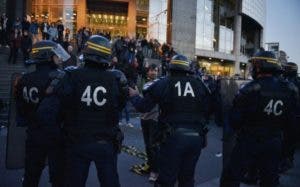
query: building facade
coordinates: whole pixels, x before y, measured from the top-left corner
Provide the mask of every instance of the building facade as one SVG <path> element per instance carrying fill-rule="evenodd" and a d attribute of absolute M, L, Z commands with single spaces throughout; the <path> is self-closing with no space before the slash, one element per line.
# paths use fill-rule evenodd
<path fill-rule="evenodd" d="M 7 3 L 7 10 L 11 10 L 13 6 L 18 8 L 11 12 L 7 11 L 10 17 L 22 17 L 25 15 L 29 15 L 33 21 L 34 18 L 40 22 L 46 21 L 50 23 L 53 22 L 62 21 L 66 28 L 70 28 L 71 33 L 75 33 L 79 28 L 86 27 L 90 28 L 93 32 L 111 33 L 112 36 L 126 36 L 147 35 L 148 20 L 149 10 L 148 12 L 149 4 L 149 0 L 26 0 L 22 1 L 14 0 L 9 0 Z"/>
<path fill-rule="evenodd" d="M 152 8 L 149 9 L 149 26 L 158 25 L 155 27 L 149 27 L 150 37 L 159 38 L 161 42 L 166 42 L 171 43 L 176 50 L 188 56 L 192 59 L 197 60 L 201 67 L 205 67 L 208 73 L 215 74 L 230 75 L 239 74 L 245 77 L 247 59 L 254 54 L 260 47 L 263 47 L 264 40 L 263 35 L 265 26 L 266 10 L 266 0 L 187 0 L 183 1 L 179 0 L 156 0 L 149 3 L 151 7 L 155 7 L 154 15 Z"/>
<path fill-rule="evenodd" d="M 209 73 L 226 75 L 245 74 L 246 65 L 248 58 L 254 54 L 264 43 L 264 33 L 266 13 L 266 0 L 166 0 L 26 0 L 22 1 L 14 0 L 7 0 L 7 10 L 15 10 L 13 11 L 7 11 L 9 17 L 22 16 L 26 14 L 32 18 L 41 21 L 55 22 L 61 20 L 74 34 L 80 27 L 88 27 L 97 32 L 111 33 L 112 36 L 144 36 L 157 39 L 162 43 L 166 42 L 172 44 L 175 50 L 186 55 L 190 58 L 198 61 L 199 65 L 206 68 Z"/>
<path fill-rule="evenodd" d="M 246 65 L 248 58 L 254 54 L 259 48 L 263 46 L 263 32 L 265 27 L 266 7 L 266 1 L 264 0 L 196 0 L 196 23 L 193 29 L 196 30 L 195 39 L 195 57 L 202 67 L 204 67 L 210 74 L 219 74 L 231 76 L 235 74 L 239 74 L 246 77 Z M 190 13 L 189 14 L 190 19 L 195 19 L 191 16 L 194 14 Z M 179 41 L 182 40 L 179 38 L 172 38 Z M 177 21 L 173 20 L 173 24 Z M 173 10 L 173 16 L 175 14 Z"/>

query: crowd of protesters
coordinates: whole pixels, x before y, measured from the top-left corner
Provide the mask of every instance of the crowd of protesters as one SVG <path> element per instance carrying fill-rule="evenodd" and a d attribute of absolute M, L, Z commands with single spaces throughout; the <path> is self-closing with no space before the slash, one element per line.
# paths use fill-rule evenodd
<path fill-rule="evenodd" d="M 71 59 L 63 67 L 71 65 L 77 65 L 79 62 L 78 58 L 87 40 L 92 34 L 96 34 L 104 36 L 110 40 L 112 44 L 112 54 L 113 58 L 112 63 L 115 68 L 124 72 L 131 85 L 137 85 L 137 81 L 141 81 L 141 86 L 146 78 L 146 69 L 149 65 L 144 58 L 159 59 L 160 63 L 160 73 L 162 76 L 166 75 L 169 61 L 176 53 L 170 44 L 161 44 L 155 39 L 150 39 L 148 40 L 141 36 L 134 38 L 117 36 L 112 37 L 110 33 L 103 33 L 100 31 L 85 27 L 80 28 L 72 37 L 70 29 L 64 26 L 61 20 L 49 24 L 46 20 L 39 23 L 36 19 L 29 21 L 25 15 L 22 20 L 20 17 L 15 20 L 10 28 L 8 28 L 8 19 L 5 14 L 2 14 L 0 18 L 0 46 L 5 46 L 10 48 L 10 52 L 8 62 L 11 63 L 16 63 L 19 51 L 22 52 L 24 62 L 29 58 L 29 54 L 34 43 L 40 40 L 51 40 L 60 44 L 70 53 Z M 194 71 L 201 76 L 206 73 L 199 66 L 195 65 Z"/>
<path fill-rule="evenodd" d="M 29 59 L 29 54 L 31 50 L 33 44 L 40 40 L 51 40 L 55 42 L 59 43 L 68 51 L 73 54 L 70 50 L 74 48 L 70 45 L 70 29 L 64 27 L 61 20 L 49 24 L 47 21 L 40 23 L 36 20 L 29 21 L 25 15 L 22 21 L 18 16 L 10 28 L 8 25 L 8 19 L 5 14 L 2 14 L 0 18 L 0 34 L 1 32 L 0 41 L 0 46 L 10 47 L 10 52 L 8 60 L 9 63 L 16 63 L 18 57 L 19 51 L 22 52 L 24 62 Z"/>
<path fill-rule="evenodd" d="M 70 37 L 71 32 L 69 28 L 67 28 L 63 25 L 61 20 L 49 24 L 47 21 L 39 22 L 34 19 L 30 21 L 25 15 L 23 19 L 18 17 L 13 22 L 12 26 L 8 28 L 8 19 L 5 14 L 2 14 L 0 18 L 0 46 L 5 46 L 10 48 L 9 63 L 15 63 L 18 57 L 19 51 L 23 54 L 24 61 L 28 59 L 33 44 L 40 40 L 51 40 L 61 44 L 66 49 L 71 49 L 72 44 L 72 49 L 76 49 L 76 52 L 71 52 L 78 56 L 80 55 L 85 43 L 92 34 L 97 34 L 107 37 L 113 44 L 113 53 L 116 64 L 115 63 L 116 68 L 123 70 L 132 82 L 136 84 L 137 75 L 145 75 L 143 68 L 143 64 L 144 58 L 161 58 L 164 71 L 163 74 L 165 74 L 165 67 L 168 59 L 175 54 L 170 45 L 165 44 L 161 45 L 156 39 L 147 40 L 142 37 L 132 38 L 119 36 L 112 38 L 110 33 L 102 33 L 98 30 L 93 30 L 87 27 L 80 28 L 77 33 Z M 70 39 L 74 38 L 74 40 Z"/>

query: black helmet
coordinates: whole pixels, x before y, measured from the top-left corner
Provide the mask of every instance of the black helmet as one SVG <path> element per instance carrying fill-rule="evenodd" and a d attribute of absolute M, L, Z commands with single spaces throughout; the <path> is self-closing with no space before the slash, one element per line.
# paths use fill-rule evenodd
<path fill-rule="evenodd" d="M 255 79 L 259 73 L 260 74 L 269 73 L 274 75 L 279 73 L 281 71 L 281 67 L 273 52 L 269 51 L 261 51 L 257 53 L 249 60 L 250 62 L 252 67 L 250 71 L 253 78 Z"/>
<path fill-rule="evenodd" d="M 173 56 L 171 60 L 169 65 L 169 69 L 172 70 L 179 71 L 190 72 L 190 63 L 187 58 L 186 56 L 180 55 L 177 55 Z"/>
<path fill-rule="evenodd" d="M 297 75 L 298 69 L 298 65 L 296 63 L 292 62 L 286 62 L 288 63 L 284 63 L 282 64 L 283 70 L 283 75 L 286 77 L 296 77 Z"/>
<path fill-rule="evenodd" d="M 32 50 L 30 54 L 29 59 L 25 63 L 29 65 L 32 64 L 45 64 L 51 62 L 52 62 L 52 58 L 55 54 L 56 55 L 64 61 L 68 60 L 70 57 L 70 55 L 65 51 L 61 45 L 49 40 L 45 40 L 38 42 L 33 45 Z"/>
<path fill-rule="evenodd" d="M 109 40 L 102 36 L 96 35 L 92 35 L 87 41 L 83 50 L 84 59 L 85 61 L 89 61 L 95 63 L 103 64 L 107 66 L 109 66 L 109 65 L 111 61 L 111 46 Z"/>
<path fill-rule="evenodd" d="M 26 61 L 26 64 L 35 64 L 46 63 L 51 61 L 51 57 L 56 54 L 52 50 L 57 44 L 54 42 L 49 40 L 46 40 L 35 43 L 32 47 L 32 50 L 29 57 L 29 60 Z"/>

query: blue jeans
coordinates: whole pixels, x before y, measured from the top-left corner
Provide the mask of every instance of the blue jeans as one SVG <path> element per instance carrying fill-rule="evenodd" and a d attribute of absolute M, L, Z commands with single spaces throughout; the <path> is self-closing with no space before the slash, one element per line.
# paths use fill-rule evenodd
<path fill-rule="evenodd" d="M 130 119 L 128 108 L 128 104 L 127 102 L 122 112 L 119 113 L 119 121 L 122 122 L 122 113 L 125 112 L 126 123 L 129 123 Z"/>
<path fill-rule="evenodd" d="M 84 187 L 87 179 L 90 165 L 91 162 L 94 161 L 97 169 L 97 173 L 101 186 L 106 187 L 118 187 L 120 186 L 119 182 L 119 178 L 117 170 L 117 152 L 115 148 L 112 143 L 104 141 L 100 141 L 96 142 L 79 144 L 72 145 L 67 148 L 66 169 L 66 187 Z"/>
<path fill-rule="evenodd" d="M 169 187 L 173 187 L 178 178 L 178 187 L 194 187 L 194 176 L 195 168 L 203 146 L 204 140 L 204 136 L 199 136 L 198 132 L 188 130 L 184 132 L 177 130 L 170 136 L 165 143 L 161 145 L 159 154 L 158 159 L 159 165 L 159 169 L 158 186 Z"/>
<path fill-rule="evenodd" d="M 233 150 L 231 156 L 228 166 L 224 168 L 222 173 L 220 187 L 239 187 L 242 178 L 249 167 L 254 164 L 257 165 L 260 172 L 260 186 L 265 187 L 273 187 L 277 186 L 279 177 L 278 174 L 278 165 L 280 160 L 281 148 L 282 143 L 280 138 L 271 138 L 264 140 L 257 141 L 257 139 L 248 137 L 238 141 Z"/>

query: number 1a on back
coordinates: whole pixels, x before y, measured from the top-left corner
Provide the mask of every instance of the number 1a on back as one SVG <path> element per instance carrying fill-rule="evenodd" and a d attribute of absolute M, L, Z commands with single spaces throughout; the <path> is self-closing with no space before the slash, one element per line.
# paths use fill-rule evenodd
<path fill-rule="evenodd" d="M 188 95 L 192 95 L 190 96 L 195 97 L 195 95 L 192 87 L 190 83 L 191 82 L 186 82 L 184 87 L 184 91 L 182 95 L 181 83 L 179 80 L 175 85 L 175 86 L 178 90 L 178 96 L 181 97 L 181 96 L 186 97 Z"/>

